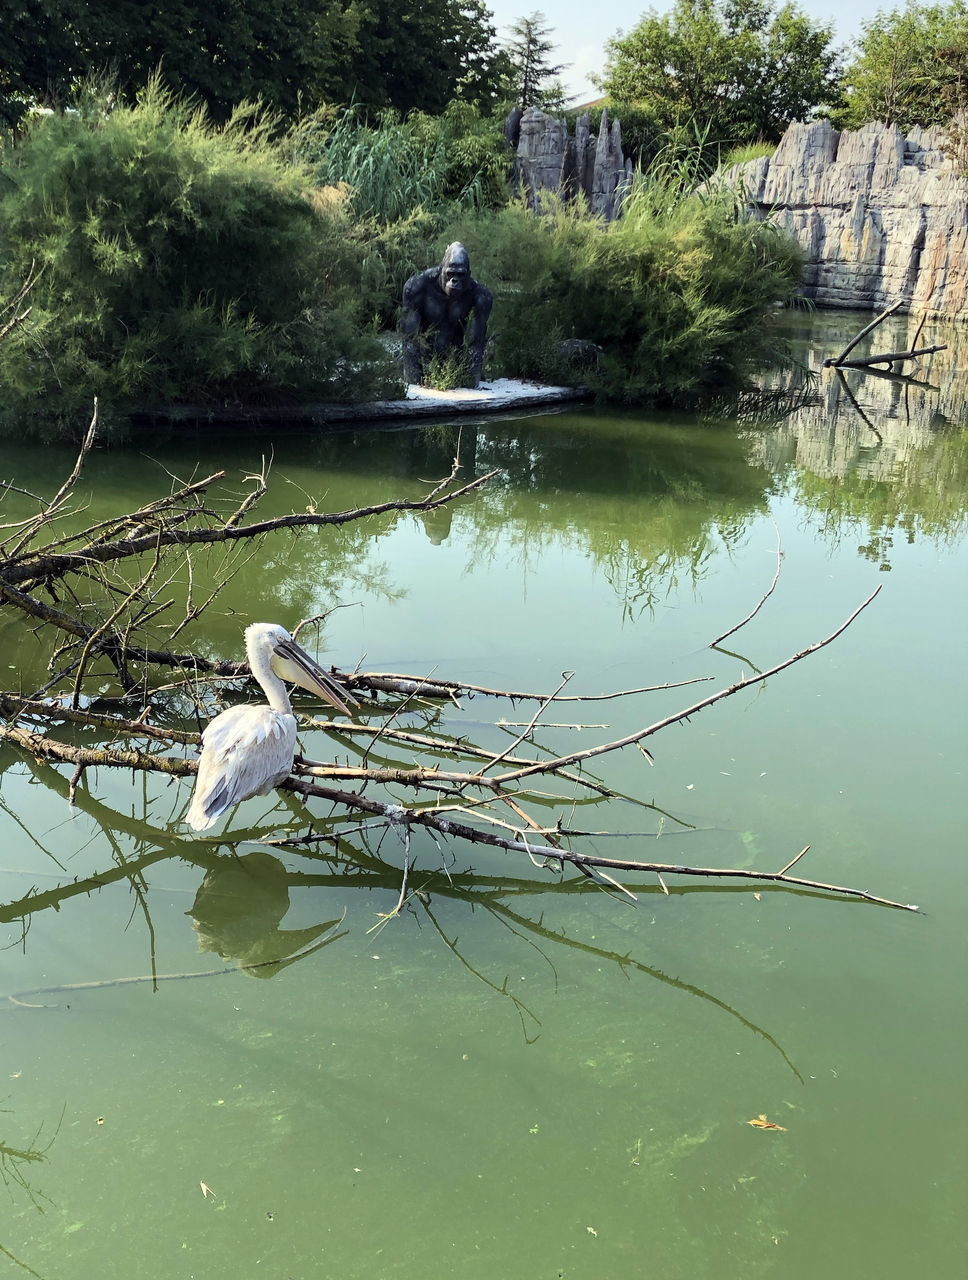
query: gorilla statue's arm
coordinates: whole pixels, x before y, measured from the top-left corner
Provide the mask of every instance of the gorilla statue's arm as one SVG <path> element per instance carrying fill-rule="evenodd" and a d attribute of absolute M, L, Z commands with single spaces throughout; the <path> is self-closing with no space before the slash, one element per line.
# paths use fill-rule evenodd
<path fill-rule="evenodd" d="M 476 388 L 482 375 L 487 324 L 493 303 L 493 296 L 490 290 L 474 281 L 473 318 L 469 342 L 469 363 L 470 385 Z"/>
<path fill-rule="evenodd" d="M 423 275 L 419 274 L 409 278 L 404 285 L 400 326 L 402 338 L 403 368 L 404 381 L 409 384 L 419 384 L 422 377 L 422 364 L 420 348 L 417 338 L 422 326 L 422 318 L 423 296 L 426 285 Z"/>

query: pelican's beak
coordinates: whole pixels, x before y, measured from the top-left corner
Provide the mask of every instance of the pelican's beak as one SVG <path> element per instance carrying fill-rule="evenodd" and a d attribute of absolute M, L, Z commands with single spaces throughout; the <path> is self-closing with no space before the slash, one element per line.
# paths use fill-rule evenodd
<path fill-rule="evenodd" d="M 319 696 L 347 716 L 352 714 L 346 703 L 360 704 L 353 696 L 322 670 L 314 660 L 293 640 L 288 639 L 276 645 L 272 655 L 271 664 L 277 675 Z"/>

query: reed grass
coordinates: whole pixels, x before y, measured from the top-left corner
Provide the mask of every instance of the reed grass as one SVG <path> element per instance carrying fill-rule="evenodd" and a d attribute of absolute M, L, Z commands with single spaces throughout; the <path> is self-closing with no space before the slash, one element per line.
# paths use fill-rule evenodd
<path fill-rule="evenodd" d="M 353 207 L 359 217 L 373 217 L 386 224 L 410 217 L 416 209 L 476 211 L 502 201 L 506 195 L 507 158 L 502 137 L 494 122 L 486 122 L 467 104 L 454 103 L 438 118 L 417 111 L 404 119 L 389 110 L 370 120 L 356 107 L 318 113 L 300 122 L 292 132 L 291 143 L 295 160 L 310 165 L 317 185 L 345 184 L 350 188 Z"/>

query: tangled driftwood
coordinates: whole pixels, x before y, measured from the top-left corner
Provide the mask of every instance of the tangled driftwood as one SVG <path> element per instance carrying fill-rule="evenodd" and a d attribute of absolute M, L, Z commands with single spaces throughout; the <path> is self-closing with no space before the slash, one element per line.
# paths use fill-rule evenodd
<path fill-rule="evenodd" d="M 224 587 L 224 577 L 202 601 L 195 598 L 192 549 L 226 543 L 252 543 L 304 527 L 321 528 L 403 511 L 426 512 L 469 496 L 495 473 L 457 484 L 457 465 L 420 500 L 399 500 L 334 513 L 304 512 L 262 521 L 251 517 L 268 484 L 267 471 L 252 477 L 245 498 L 228 503 L 217 491 L 223 472 L 173 486 L 171 493 L 131 511 L 71 532 L 72 496 L 96 435 L 96 411 L 73 470 L 53 498 L 39 501 L 36 514 L 0 526 L 0 606 L 18 612 L 50 645 L 49 678 L 39 690 L 0 691 L 0 737 L 37 760 L 73 766 L 68 798 L 73 799 L 86 772 L 111 767 L 188 778 L 197 766 L 185 749 L 198 743 L 198 724 L 212 713 L 212 682 L 238 681 L 248 675 L 244 662 L 212 660 L 179 642 Z M 823 890 L 893 907 L 917 909 L 861 889 L 821 882 L 790 874 L 807 849 L 772 870 L 692 866 L 599 856 L 582 847 L 595 833 L 571 824 L 576 802 L 618 794 L 584 769 L 590 761 L 631 747 L 645 753 L 648 739 L 748 687 L 745 677 L 631 733 L 565 754 L 543 754 L 534 741 L 548 711 L 562 704 L 631 697 L 649 689 L 618 690 L 591 697 L 566 693 L 570 672 L 550 694 L 488 688 L 433 676 L 355 671 L 336 674 L 355 694 L 379 703 L 382 718 L 377 728 L 362 714 L 354 722 L 302 717 L 304 727 L 334 729 L 357 756 L 343 764 L 298 757 L 286 789 L 331 805 L 329 816 L 306 819 L 305 829 L 262 841 L 308 849 L 323 843 L 335 847 L 363 830 L 396 830 L 404 841 L 405 859 L 397 912 L 407 899 L 411 832 L 422 828 L 439 844 L 455 841 L 487 845 L 527 857 L 539 868 L 560 871 L 569 865 L 613 892 L 635 896 L 616 876 L 654 874 L 665 890 L 665 876 L 714 877 Z M 496 752 L 462 736 L 403 723 L 404 713 L 429 704 L 456 703 L 466 695 L 537 706 L 508 746 Z M 876 597 L 876 590 L 836 630 L 754 677 L 758 684 L 832 643 Z M 376 751 L 394 747 L 417 753 L 418 763 L 395 767 L 370 763 Z M 91 700 L 83 691 L 94 677 L 103 683 L 105 668 L 112 673 L 120 699 Z M 198 712 L 173 725 L 172 701 L 188 696 Z M 95 732 L 100 745 L 82 747 L 72 740 L 71 728 Z M 407 804 L 372 793 L 390 786 L 409 794 Z M 183 609 L 175 618 L 178 584 L 186 584 Z M 777 577 L 755 611 L 719 639 L 746 623 L 766 603 Z M 540 822 L 534 815 L 535 802 L 555 816 Z"/>

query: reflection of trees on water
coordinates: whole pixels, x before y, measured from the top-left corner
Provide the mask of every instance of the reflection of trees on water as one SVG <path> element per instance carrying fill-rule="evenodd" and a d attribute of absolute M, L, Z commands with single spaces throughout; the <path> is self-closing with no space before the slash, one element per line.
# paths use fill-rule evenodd
<path fill-rule="evenodd" d="M 923 346 L 947 341 L 948 347 L 928 358 L 910 381 L 857 370 L 821 370 L 815 384 L 815 396 L 775 426 L 750 432 L 751 456 L 777 475 L 789 477 L 798 498 L 827 537 L 860 536 L 859 554 L 889 569 L 891 546 L 897 537 L 911 543 L 921 537 L 944 543 L 963 536 L 968 521 L 968 330 L 948 325 L 926 324 L 918 340 Z M 799 355 L 812 370 L 819 370 L 824 359 L 839 352 L 862 325 L 856 313 L 816 316 L 809 341 L 800 342 Z M 860 352 L 909 349 L 921 322 L 914 317 L 896 317 L 882 325 L 856 350 Z M 792 385 L 789 374 L 775 378 L 776 387 Z"/>
<path fill-rule="evenodd" d="M 592 412 L 376 433 L 351 432 L 326 442 L 326 463 L 352 467 L 368 451 L 380 472 L 402 478 L 439 476 L 457 451 L 468 475 L 499 467 L 504 475 L 471 500 L 440 515 L 424 529 L 435 545 L 445 541 L 456 524 L 474 565 L 511 554 L 526 569 L 550 546 L 563 544 L 588 557 L 606 578 L 629 617 L 652 607 L 681 585 L 701 581 L 716 553 L 738 546 L 754 516 L 766 511 L 771 491 L 789 484 L 827 538 L 858 534 L 859 553 L 887 567 L 893 538 L 948 540 L 964 532 L 968 481 L 968 330 L 928 323 L 917 340 L 920 344 L 949 343 L 907 381 L 859 372 L 826 370 L 805 384 L 792 372 L 775 375 L 737 417 L 751 428 L 737 434 L 733 422 L 697 425 L 696 418 Z M 792 319 L 797 357 L 811 370 L 844 347 L 863 322 L 852 312 Z M 857 349 L 903 349 L 915 341 L 918 319 L 894 316 Z"/>
<path fill-rule="evenodd" d="M 604 576 L 631 617 L 664 598 L 683 581 L 693 585 L 703 577 L 714 554 L 739 542 L 753 513 L 766 510 L 770 474 L 749 462 L 749 445 L 730 431 L 704 430 L 689 419 L 667 421 L 588 413 L 427 427 L 417 430 L 370 433 L 350 432 L 326 439 L 324 464 L 340 468 L 357 466 L 364 447 L 375 472 L 395 477 L 395 484 L 444 474 L 457 454 L 467 476 L 498 468 L 501 474 L 470 500 L 420 518 L 429 542 L 439 546 L 457 527 L 471 567 L 499 559 L 530 567 L 550 546 L 564 546 L 588 557 Z M 297 584 L 311 582 L 313 569 L 301 542 L 286 563 Z M 335 577 L 321 565 L 324 578 Z"/>
<path fill-rule="evenodd" d="M 857 533 L 861 554 L 885 563 L 893 537 L 947 539 L 964 531 L 968 469 L 968 330 L 928 323 L 917 341 L 949 343 L 917 374 L 927 387 L 853 371 L 825 371 L 804 388 L 791 373 L 778 374 L 763 385 L 768 401 L 740 406 L 738 420 L 750 427 L 737 434 L 734 421 L 592 411 L 386 430 L 366 429 L 275 439 L 271 489 L 261 508 L 269 515 L 309 507 L 332 510 L 399 496 L 421 497 L 459 453 L 466 478 L 497 466 L 503 474 L 470 499 L 427 515 L 378 519 L 310 532 L 265 546 L 243 566 L 236 550 L 195 551 L 196 595 L 228 570 L 239 569 L 210 614 L 212 651 L 224 655 L 238 648 L 238 620 L 258 600 L 268 616 L 308 616 L 333 603 L 366 597 L 399 598 L 405 577 L 392 562 L 388 539 L 399 522 L 417 522 L 431 545 L 446 543 L 457 530 L 472 565 L 511 557 L 527 569 L 552 544 L 587 556 L 610 584 L 628 617 L 646 611 L 681 585 L 701 581 L 716 553 L 735 548 L 776 487 L 790 485 L 828 537 Z M 94 501 L 83 518 L 117 507 L 117 494 L 145 496 L 165 464 L 175 471 L 185 458 L 160 451 L 156 469 L 120 454 L 98 455 L 89 464 Z M 854 312 L 789 317 L 795 354 L 811 370 L 842 349 L 867 318 Z M 193 452 L 206 452 L 199 468 L 227 467 L 230 479 L 257 464 L 265 440 L 239 435 L 193 442 Z M 909 347 L 919 320 L 893 316 L 857 350 Z M 793 411 L 778 420 L 768 397 L 792 392 Z M 12 463 L 28 474 L 36 470 L 36 454 L 20 449 Z M 3 509 L 16 517 L 17 496 L 7 495 Z M 47 457 L 43 464 L 60 474 L 62 460 Z"/>
<path fill-rule="evenodd" d="M 537 423 L 515 424 L 513 431 L 489 430 L 477 444 L 478 467 L 501 466 L 510 483 L 485 489 L 471 530 L 474 559 L 506 552 L 508 541 L 523 561 L 555 544 L 566 544 L 588 556 L 610 584 L 628 617 L 649 609 L 684 583 L 693 586 L 704 577 L 712 557 L 741 540 L 753 512 L 765 511 L 769 476 L 761 467 L 749 465 L 747 446 L 732 432 L 708 431 L 686 422 L 637 421 L 623 416 L 587 415 L 556 422 L 553 432 Z"/>

